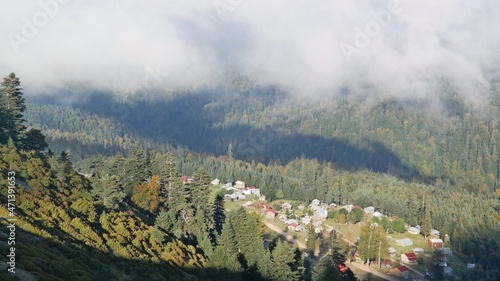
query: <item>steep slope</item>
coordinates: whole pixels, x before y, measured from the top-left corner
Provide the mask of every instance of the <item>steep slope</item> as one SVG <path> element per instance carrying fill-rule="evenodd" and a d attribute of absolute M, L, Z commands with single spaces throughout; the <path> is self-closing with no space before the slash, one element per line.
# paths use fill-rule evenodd
<path fill-rule="evenodd" d="M 14 182 L 15 198 L 15 205 L 8 205 L 9 188 L 1 188 L 0 199 L 0 214 L 2 218 L 2 235 L 10 234 L 5 232 L 8 219 L 16 219 L 15 235 L 16 269 L 24 269 L 40 280 L 196 280 L 182 269 L 195 269 L 203 266 L 205 258 L 192 246 L 187 245 L 166 233 L 161 233 L 164 243 L 152 238 L 153 226 L 140 210 L 131 207 L 126 210 L 104 212 L 104 208 L 94 203 L 89 191 L 90 185 L 86 179 L 75 172 L 65 163 L 58 162 L 55 158 L 36 155 L 32 152 L 19 151 L 4 145 L 0 148 L 0 170 L 2 174 L 0 185 L 5 187 Z M 6 176 L 10 172 L 15 173 L 15 183 L 11 177 L 9 183 Z M 2 252 L 7 252 L 10 246 L 1 243 Z M 6 271 L 2 271 L 1 280 L 7 280 Z M 7 257 L 2 255 L 2 262 L 6 261 Z"/>

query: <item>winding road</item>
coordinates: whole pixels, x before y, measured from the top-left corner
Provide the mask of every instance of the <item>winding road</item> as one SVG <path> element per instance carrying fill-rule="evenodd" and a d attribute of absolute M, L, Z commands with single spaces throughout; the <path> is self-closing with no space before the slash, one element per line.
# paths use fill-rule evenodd
<path fill-rule="evenodd" d="M 290 235 L 289 234 L 284 232 L 278 227 L 269 222 L 265 221 L 264 220 L 264 224 L 270 229 L 274 231 L 284 238 L 288 241 L 294 243 L 301 250 L 302 250 L 306 249 L 306 245 L 303 243 L 295 239 Z M 367 266 L 357 263 L 349 263 L 348 266 L 353 266 L 359 269 L 377 276 L 390 281 L 399 281 L 399 279 L 387 275 Z"/>

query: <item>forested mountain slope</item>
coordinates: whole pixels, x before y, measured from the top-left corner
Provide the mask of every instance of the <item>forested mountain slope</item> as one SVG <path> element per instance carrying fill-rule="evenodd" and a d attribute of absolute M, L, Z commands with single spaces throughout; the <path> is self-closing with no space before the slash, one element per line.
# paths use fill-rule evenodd
<path fill-rule="evenodd" d="M 195 93 L 169 94 L 151 97 L 115 98 L 111 95 L 91 95 L 83 102 L 70 106 L 29 104 L 26 117 L 29 125 L 39 128 L 47 135 L 48 141 L 57 152 L 71 148 L 74 160 L 80 160 L 83 154 L 99 153 L 109 155 L 129 149 L 134 141 L 139 141 L 147 148 L 165 149 L 180 146 L 195 152 L 226 156 L 230 144 L 235 158 L 266 163 L 286 163 L 298 157 L 315 158 L 322 162 L 332 162 L 338 169 L 352 171 L 368 169 L 377 172 L 389 173 L 407 179 L 413 178 L 429 182 L 436 178 L 448 179 L 475 192 L 493 192 L 500 186 L 500 160 L 496 145 L 500 142 L 498 90 L 492 90 L 492 101 L 478 108 L 467 102 L 449 86 L 443 86 L 437 90 L 436 101 L 404 101 L 372 99 L 365 95 L 347 95 L 319 101 L 297 100 L 274 88 L 251 88 L 243 92 L 234 94 Z"/>

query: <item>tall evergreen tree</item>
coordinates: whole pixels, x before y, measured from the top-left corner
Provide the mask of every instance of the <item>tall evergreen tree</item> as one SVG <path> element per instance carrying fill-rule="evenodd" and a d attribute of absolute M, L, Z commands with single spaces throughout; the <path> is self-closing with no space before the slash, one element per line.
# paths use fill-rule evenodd
<path fill-rule="evenodd" d="M 0 91 L 0 144 L 6 144 L 9 138 L 9 118 L 7 102 L 7 97 L 2 88 Z"/>
<path fill-rule="evenodd" d="M 127 170 L 127 165 L 126 160 L 124 156 L 121 152 L 119 152 L 115 154 L 111 160 L 111 166 L 110 170 L 111 174 L 119 176 L 122 180 L 122 182 L 125 182 Z"/>
<path fill-rule="evenodd" d="M 0 99 L 4 99 L 2 107 L 6 104 L 7 110 L 4 117 L 3 126 L 5 126 L 7 134 L 14 142 L 17 147 L 22 147 L 26 132 L 26 129 L 24 116 L 24 112 L 26 108 L 25 102 L 20 84 L 19 78 L 13 73 L 6 76 L 1 84 L 2 88 L 0 90 Z"/>
<path fill-rule="evenodd" d="M 348 250 L 349 250 L 347 243 L 343 241 L 338 232 L 334 230 L 334 231 L 331 232 L 329 239 L 331 251 L 331 256 L 335 264 L 339 264 L 344 263 L 348 254 Z"/>
<path fill-rule="evenodd" d="M 220 235 L 222 231 L 223 225 L 225 221 L 226 218 L 224 204 L 224 197 L 222 193 L 218 193 L 216 196 L 213 206 L 213 218 L 214 230 L 216 235 Z"/>
<path fill-rule="evenodd" d="M 292 269 L 293 264 L 296 262 L 295 258 L 294 249 L 285 242 L 278 242 L 272 253 L 272 259 L 273 263 L 272 274 L 273 280 L 282 281 L 290 281 L 299 280 L 299 276 L 298 272 Z"/>
<path fill-rule="evenodd" d="M 169 151 L 165 156 L 165 163 L 160 163 L 159 172 L 162 190 L 162 196 L 168 197 L 170 191 L 174 185 L 181 183 L 181 178 L 178 172 L 173 156 Z"/>
<path fill-rule="evenodd" d="M 144 181 L 149 178 L 147 171 L 148 171 L 147 163 L 146 154 L 144 150 L 141 145 L 142 144 L 137 143 L 132 149 L 130 157 L 128 159 L 127 164 L 126 181 L 124 185 L 124 189 L 127 194 L 131 194 L 134 187 L 138 186 L 140 184 Z"/>
<path fill-rule="evenodd" d="M 316 236 L 314 227 L 311 223 L 307 228 L 308 228 L 308 232 L 306 244 L 308 254 L 312 256 L 314 256 L 314 254 L 316 246 Z"/>
<path fill-rule="evenodd" d="M 210 193 L 211 177 L 205 172 L 204 168 L 200 168 L 194 173 L 193 178 L 193 182 L 188 185 L 189 191 L 189 199 L 190 203 L 193 207 L 196 216 L 201 220 L 200 223 L 203 224 L 210 224 L 212 207 Z"/>
<path fill-rule="evenodd" d="M 324 257 L 320 259 L 320 260 L 315 267 L 312 276 L 312 280 L 315 281 L 335 281 L 340 280 L 338 281 L 344 280 L 338 267 L 335 263 L 333 259 L 330 255 L 328 255 Z"/>
<path fill-rule="evenodd" d="M 113 175 L 111 176 L 105 176 L 94 181 L 92 185 L 93 186 L 92 191 L 93 197 L 97 198 L 100 203 L 107 208 L 112 209 L 118 209 L 121 202 L 122 202 L 126 195 L 123 191 L 120 184 L 120 180 L 118 176 Z"/>
<path fill-rule="evenodd" d="M 26 134 L 26 136 L 24 142 L 23 149 L 28 150 L 33 150 L 37 152 L 41 152 L 45 151 L 48 147 L 48 145 L 45 140 L 45 136 L 41 133 L 41 130 L 37 129 L 30 129 Z"/>

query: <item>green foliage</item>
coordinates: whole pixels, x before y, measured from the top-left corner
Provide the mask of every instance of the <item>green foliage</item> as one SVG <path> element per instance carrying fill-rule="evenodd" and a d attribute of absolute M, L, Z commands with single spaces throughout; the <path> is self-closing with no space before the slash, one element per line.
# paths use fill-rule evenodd
<path fill-rule="evenodd" d="M 272 253 L 272 260 L 273 264 L 271 276 L 273 277 L 273 280 L 282 281 L 290 281 L 299 280 L 299 276 L 297 271 L 294 271 L 294 264 L 297 263 L 294 253 L 294 249 L 289 245 L 285 242 L 278 242 Z"/>
<path fill-rule="evenodd" d="M 311 256 L 314 256 L 315 251 L 316 247 L 316 236 L 314 226 L 311 224 L 310 223 L 307 227 L 307 232 L 308 230 L 306 245 L 308 254 Z"/>
<path fill-rule="evenodd" d="M 24 113 L 26 107 L 19 79 L 13 72 L 3 79 L 0 90 L 0 144 L 7 144 L 9 141 L 18 148 L 28 150 L 33 150 L 39 152 L 44 152 L 47 148 L 47 144 L 40 130 L 31 128 L 28 132 L 26 129 Z"/>
<path fill-rule="evenodd" d="M 282 189 L 278 189 L 276 193 L 276 198 L 278 199 L 282 199 L 284 198 L 284 194 Z"/>
<path fill-rule="evenodd" d="M 24 143 L 26 125 L 25 127 L 24 111 L 26 108 L 25 102 L 20 84 L 19 78 L 13 73 L 6 76 L 1 84 L 2 88 L 0 90 L 0 99 L 4 100 L 2 103 L 4 107 L 2 111 L 5 110 L 6 114 L 4 114 L 4 129 L 7 133 L 8 137 L 12 139 L 17 147 L 22 148 Z"/>
<path fill-rule="evenodd" d="M 119 204 L 122 202 L 126 195 L 123 191 L 120 184 L 118 176 L 114 175 L 112 176 L 105 176 L 97 179 L 93 182 L 92 187 L 93 185 L 92 193 L 95 198 L 106 208 L 115 210 L 119 208 Z"/>
<path fill-rule="evenodd" d="M 160 205 L 164 200 L 160 195 L 160 184 L 159 177 L 155 175 L 151 178 L 149 182 L 140 184 L 139 186 L 135 187 L 133 193 L 131 197 L 131 201 L 137 205 L 140 208 L 154 214 L 157 213 L 158 209 Z"/>
<path fill-rule="evenodd" d="M 156 229 L 141 219 L 145 214 L 135 215 L 133 210 L 106 213 L 102 212 L 98 221 L 96 211 L 100 207 L 95 205 L 90 194 L 90 183 L 68 167 L 64 168 L 59 167 L 69 160 L 63 154 L 58 161 L 52 157 L 40 158 L 37 154 L 0 145 L 0 167 L 3 173 L 6 168 L 21 172 L 15 177 L 21 182 L 16 187 L 16 216 L 18 228 L 24 232 L 18 232 L 19 246 L 16 250 L 23 259 L 19 267 L 28 271 L 40 280 L 90 280 L 98 277 L 95 273 L 106 269 L 106 275 L 117 280 L 166 280 L 171 277 L 188 280 L 188 274 L 177 268 L 204 267 L 204 257 L 198 254 L 194 247 L 183 243 L 164 230 Z M 0 215 L 8 217 L 6 189 L 0 189 Z M 157 237 L 164 237 L 165 243 L 154 241 Z M 3 187 L 8 185 L 2 176 L 0 183 Z M 127 259 L 135 258 L 133 262 Z"/>
<path fill-rule="evenodd" d="M 383 260 L 387 255 L 388 245 L 384 229 L 380 226 L 376 226 L 368 220 L 364 220 L 362 228 L 361 226 L 360 241 L 358 247 L 358 251 L 362 260 L 371 259 L 379 259 Z"/>
<path fill-rule="evenodd" d="M 136 144 L 131 150 L 131 154 L 126 163 L 126 176 L 124 179 L 124 190 L 127 194 L 131 194 L 134 187 L 136 187 L 145 181 L 150 178 L 149 170 L 147 165 L 146 154 L 143 148 L 140 144 Z"/>
<path fill-rule="evenodd" d="M 335 281 L 340 280 L 338 281 L 344 280 L 342 277 L 337 265 L 334 261 L 331 256 L 327 255 L 321 259 L 320 260 L 316 266 L 312 275 L 312 280 L 315 281 Z"/>
<path fill-rule="evenodd" d="M 397 219 L 393 221 L 392 226 L 393 230 L 395 230 L 397 232 L 402 233 L 406 232 L 405 223 L 404 219 L 402 218 L 397 218 Z"/>
<path fill-rule="evenodd" d="M 349 212 L 348 219 L 348 220 L 350 223 L 355 224 L 363 220 L 364 215 L 364 211 L 360 209 L 354 209 Z"/>

